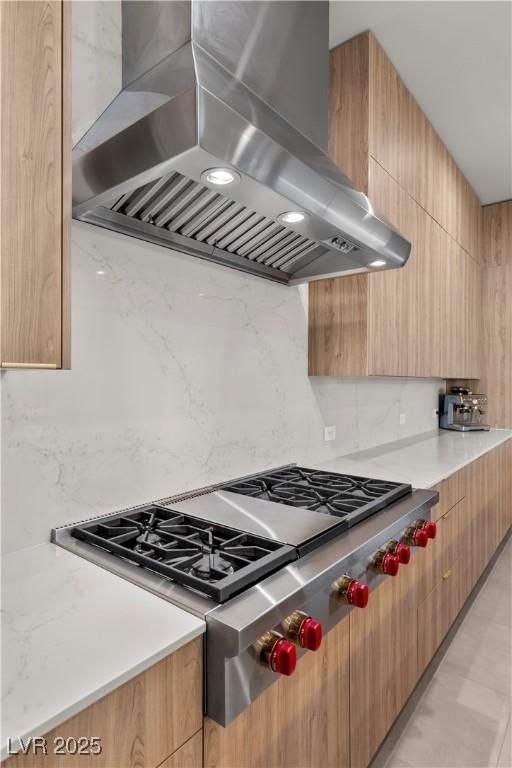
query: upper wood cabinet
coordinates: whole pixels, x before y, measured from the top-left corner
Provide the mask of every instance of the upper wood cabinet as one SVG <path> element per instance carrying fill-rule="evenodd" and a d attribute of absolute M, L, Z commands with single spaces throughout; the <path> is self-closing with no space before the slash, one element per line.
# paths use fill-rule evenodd
<path fill-rule="evenodd" d="M 484 360 L 481 387 L 489 395 L 489 411 L 486 420 L 493 426 L 504 428 L 512 428 L 512 314 L 511 310 L 512 282 L 512 200 L 483 207 L 483 252 L 486 266 L 483 270 L 483 352 Z"/>
<path fill-rule="evenodd" d="M 400 78 L 396 70 L 384 51 L 373 36 L 367 32 L 345 45 L 360 47 L 359 39 L 363 38 L 367 50 L 368 66 L 368 153 L 380 163 L 408 194 L 458 242 L 460 246 L 476 259 L 480 259 L 481 203 L 425 115 Z M 330 54 L 335 58 L 338 49 Z"/>
<path fill-rule="evenodd" d="M 413 244 L 410 259 L 403 269 L 319 281 L 310 285 L 309 374 L 325 376 L 383 375 L 452 378 L 480 378 L 481 341 L 480 203 L 374 37 L 367 32 L 331 51 L 331 69 L 329 149 L 332 158 L 353 180 L 355 185 L 367 193 L 378 210 Z"/>
<path fill-rule="evenodd" d="M 0 84 L 1 116 L 0 231 L 1 367 L 69 368 L 69 281 L 68 277 L 71 201 L 70 79 L 71 61 L 70 2 L 15 0 L 0 2 L 1 79 Z"/>

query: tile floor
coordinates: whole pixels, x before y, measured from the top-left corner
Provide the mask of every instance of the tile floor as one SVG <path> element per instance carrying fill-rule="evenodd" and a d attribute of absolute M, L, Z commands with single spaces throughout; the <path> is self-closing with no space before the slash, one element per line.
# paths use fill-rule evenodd
<path fill-rule="evenodd" d="M 441 647 L 372 763 L 371 768 L 512 768 L 512 731 L 511 726 L 512 694 L 512 538 L 509 537 L 488 573 L 483 576 L 472 597 Z"/>

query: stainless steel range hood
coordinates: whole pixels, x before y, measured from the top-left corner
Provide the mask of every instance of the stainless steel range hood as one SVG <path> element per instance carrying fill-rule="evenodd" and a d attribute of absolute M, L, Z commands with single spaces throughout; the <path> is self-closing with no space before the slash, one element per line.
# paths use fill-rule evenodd
<path fill-rule="evenodd" d="M 411 247 L 374 209 L 365 195 L 357 191 L 327 156 L 328 46 L 328 3 L 323 1 L 255 2 L 247 0 L 135 1 L 122 2 L 123 90 L 73 150 L 73 216 L 96 225 L 289 284 L 365 270 L 372 261 L 384 269 L 404 266 Z M 212 169 L 228 170 L 234 182 L 218 186 L 209 180 Z M 299 222 L 279 218 L 290 211 L 304 215 Z"/>

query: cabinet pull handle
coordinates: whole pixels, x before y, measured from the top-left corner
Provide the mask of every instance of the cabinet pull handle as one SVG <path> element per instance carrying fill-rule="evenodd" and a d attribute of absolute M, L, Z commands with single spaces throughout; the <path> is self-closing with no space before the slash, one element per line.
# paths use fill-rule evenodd
<path fill-rule="evenodd" d="M 21 368 L 44 369 L 57 369 L 57 364 L 47 364 L 25 363 L 5 362 L 1 362 L 1 368 Z"/>
<path fill-rule="evenodd" d="M 443 573 L 443 580 L 447 580 L 452 574 L 452 569 L 448 569 L 444 575 Z"/>

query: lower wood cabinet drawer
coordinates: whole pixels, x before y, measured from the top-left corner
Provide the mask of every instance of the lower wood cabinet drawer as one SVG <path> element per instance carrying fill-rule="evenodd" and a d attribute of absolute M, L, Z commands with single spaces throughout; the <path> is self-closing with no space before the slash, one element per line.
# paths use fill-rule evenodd
<path fill-rule="evenodd" d="M 432 592 L 442 579 L 443 575 L 452 563 L 460 557 L 466 558 L 466 536 L 464 532 L 465 528 L 468 524 L 466 499 L 462 498 L 457 504 L 440 515 L 436 521 L 437 529 L 436 538 L 429 541 L 428 546 L 421 553 L 423 560 L 423 566 L 419 574 L 417 589 L 418 602 L 422 602 Z"/>
<path fill-rule="evenodd" d="M 466 475 L 465 468 L 447 478 L 433 488 L 439 492 L 439 501 L 432 511 L 432 519 L 437 520 L 462 499 L 466 493 Z"/>
<path fill-rule="evenodd" d="M 416 581 L 425 564 L 424 556 L 428 550 L 416 550 L 409 566 L 401 566 L 397 578 L 388 578 L 372 591 L 368 605 L 364 610 L 353 610 L 350 614 L 350 705 L 351 765 L 355 768 L 363 768 L 369 764 L 417 682 L 417 610 Z"/>
<path fill-rule="evenodd" d="M 440 581 L 432 591 L 418 607 L 417 616 L 418 625 L 417 629 L 418 644 L 418 676 L 422 674 L 440 645 L 459 611 L 462 603 L 461 588 L 460 588 L 463 563 L 458 559 L 448 567 L 443 574 Z"/>
<path fill-rule="evenodd" d="M 437 520 L 437 535 L 435 541 L 428 543 L 434 553 L 434 572 L 435 584 L 440 582 L 446 572 L 454 562 L 464 555 L 464 540 L 463 533 L 467 515 L 467 506 L 464 498 L 446 512 Z"/>

